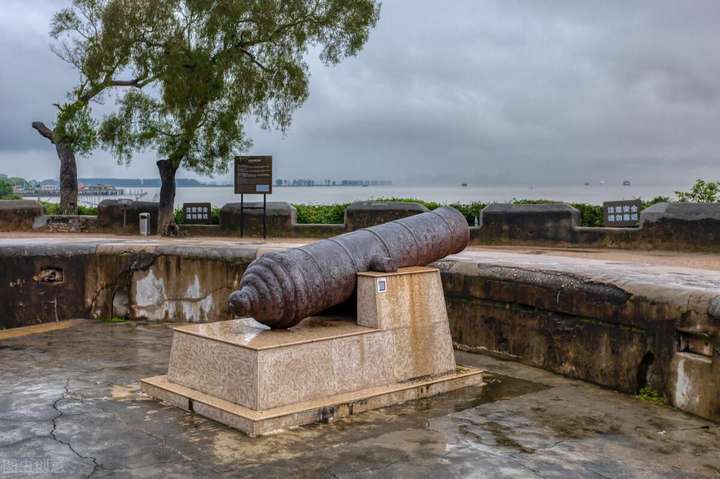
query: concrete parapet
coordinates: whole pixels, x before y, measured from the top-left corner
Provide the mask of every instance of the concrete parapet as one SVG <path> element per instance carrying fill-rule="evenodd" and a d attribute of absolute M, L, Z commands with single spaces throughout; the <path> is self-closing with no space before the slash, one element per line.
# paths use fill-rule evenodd
<path fill-rule="evenodd" d="M 296 209 L 286 202 L 267 202 L 267 235 L 276 237 L 287 236 L 292 231 L 296 222 Z M 262 236 L 263 228 L 263 202 L 244 202 L 243 213 L 244 235 L 249 236 Z M 225 232 L 232 232 L 232 234 L 239 234 L 241 227 L 241 203 L 227 203 L 220 209 L 220 227 Z"/>
<path fill-rule="evenodd" d="M 720 272 L 681 269 L 608 261 L 488 252 L 435 263 L 441 270 L 452 334 L 457 348 L 515 360 L 632 394 L 648 386 L 659 392 L 675 407 L 720 422 L 720 377 L 717 373 L 720 363 L 720 321 L 715 317 L 720 301 Z"/>
<path fill-rule="evenodd" d="M 98 206 L 97 227 L 103 232 L 121 234 L 139 234 L 139 214 L 145 212 L 150 214 L 149 234 L 156 234 L 158 226 L 158 212 L 159 204 L 154 202 L 136 201 L 121 199 L 105 199 Z"/>
<path fill-rule="evenodd" d="M 25 231 L 32 230 L 34 219 L 39 216 L 43 215 L 43 207 L 39 202 L 30 200 L 0 200 L 0 231 Z"/>
<path fill-rule="evenodd" d="M 426 207 L 418 203 L 406 202 L 361 201 L 352 203 L 345 211 L 345 226 L 348 231 L 352 231 L 384 223 L 409 216 L 429 211 Z"/>
<path fill-rule="evenodd" d="M 572 230 L 580 224 L 580 214 L 578 210 L 564 203 L 529 205 L 492 203 L 481 211 L 481 226 L 476 231 L 475 239 L 485 242 L 511 242 L 516 241 L 531 242 L 535 241 L 546 242 L 567 242 L 571 240 Z"/>

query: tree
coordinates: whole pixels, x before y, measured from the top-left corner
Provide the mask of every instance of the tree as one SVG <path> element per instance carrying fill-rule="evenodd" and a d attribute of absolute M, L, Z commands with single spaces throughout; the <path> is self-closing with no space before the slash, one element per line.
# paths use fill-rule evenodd
<path fill-rule="evenodd" d="M 16 199 L 20 198 L 14 193 L 14 186 L 11 181 L 6 178 L 0 177 L 0 199 Z"/>
<path fill-rule="evenodd" d="M 224 173 L 234 155 L 250 147 L 251 141 L 246 134 L 242 123 L 251 117 L 257 118 L 263 127 L 285 129 L 289 126 L 292 113 L 307 99 L 309 69 L 304 57 L 310 49 L 318 49 L 325 64 L 337 64 L 343 57 L 356 54 L 364 44 L 379 15 L 379 5 L 373 0 L 229 0 L 223 1 L 167 0 L 168 21 L 161 48 L 155 50 L 151 63 L 155 80 L 151 91 L 129 91 L 121 97 L 118 110 L 104 119 L 100 129 L 100 138 L 119 161 L 129 161 L 133 152 L 153 146 L 162 158 L 157 163 L 161 180 L 159 227 L 161 234 L 172 235 L 177 231 L 173 215 L 176 171 L 185 168 L 203 174 Z"/>
<path fill-rule="evenodd" d="M 720 192 L 720 182 L 706 181 L 698 179 L 689 192 L 683 192 L 677 191 L 675 192 L 680 202 L 717 202 L 720 198 L 719 194 Z"/>
<path fill-rule="evenodd" d="M 69 92 L 65 103 L 56 104 L 57 115 L 52 129 L 38 120 L 31 125 L 42 136 L 54 144 L 60 163 L 60 213 L 65 214 L 76 214 L 78 192 L 76 155 L 87 156 L 98 144 L 97 123 L 91 116 L 91 102 L 101 101 L 107 90 L 118 87 L 139 89 L 154 80 L 148 61 L 152 58 L 155 38 L 165 25 L 152 22 L 150 18 L 162 13 L 163 2 L 154 0 L 139 2 L 132 0 L 74 0 L 71 7 L 61 10 L 54 15 L 51 25 L 51 36 L 57 41 L 52 50 L 63 60 L 72 65 L 79 73 L 79 83 Z"/>

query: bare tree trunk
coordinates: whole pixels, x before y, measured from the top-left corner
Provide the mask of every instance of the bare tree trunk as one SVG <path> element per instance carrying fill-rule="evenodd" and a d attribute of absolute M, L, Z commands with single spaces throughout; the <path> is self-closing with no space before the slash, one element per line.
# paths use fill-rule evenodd
<path fill-rule="evenodd" d="M 64 142 L 60 142 L 55 144 L 58 157 L 60 160 L 60 174 L 59 178 L 60 190 L 60 213 L 66 215 L 75 215 L 78 211 L 78 184 L 76 160 L 72 146 Z"/>
<path fill-rule="evenodd" d="M 164 236 L 176 236 L 178 233 L 178 228 L 175 222 L 174 213 L 174 202 L 176 190 L 175 180 L 175 176 L 177 169 L 173 164 L 171 160 L 158 160 L 157 164 L 161 181 L 161 186 L 159 202 L 158 227 L 158 233 Z"/>
<path fill-rule="evenodd" d="M 48 139 L 55 145 L 57 154 L 60 161 L 60 173 L 59 177 L 60 193 L 60 214 L 73 215 L 77 214 L 78 198 L 78 191 L 77 170 L 76 161 L 72 145 L 55 137 L 55 132 L 41 122 L 33 122 L 32 127 L 37 130 L 40 135 Z"/>

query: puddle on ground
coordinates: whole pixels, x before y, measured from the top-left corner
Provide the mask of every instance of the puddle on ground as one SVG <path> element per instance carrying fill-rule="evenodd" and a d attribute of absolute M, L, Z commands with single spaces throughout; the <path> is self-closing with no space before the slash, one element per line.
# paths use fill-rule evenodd
<path fill-rule="evenodd" d="M 133 383 L 126 385 L 113 385 L 111 388 L 111 399 L 119 401 L 124 401 L 137 400 L 140 392 L 140 383 Z"/>
<path fill-rule="evenodd" d="M 370 411 L 353 416 L 338 419 L 328 424 L 318 423 L 291 429 L 267 436 L 250 438 L 241 433 L 209 421 L 204 429 L 195 422 L 191 427 L 195 435 L 195 441 L 205 442 L 203 438 L 210 439 L 211 450 L 216 460 L 224 464 L 242 462 L 244 458 L 265 458 L 261 462 L 295 458 L 304 454 L 308 443 L 312 443 L 315 448 L 334 448 L 337 444 L 350 443 L 359 444 L 363 441 L 372 441 L 374 445 L 381 438 L 392 443 L 397 448 L 429 448 L 433 445 L 444 450 L 446 446 L 445 440 L 434 437 L 437 433 L 429 430 L 427 424 L 435 418 L 449 415 L 488 403 L 507 399 L 548 389 L 545 385 L 492 373 L 485 373 L 486 385 L 469 387 L 451 392 Z M 505 432 L 499 429 L 494 432 L 496 443 L 528 452 L 523 446 L 513 443 Z"/>
<path fill-rule="evenodd" d="M 550 387 L 543 384 L 533 382 L 507 376 L 487 372 L 483 374 L 485 385 L 481 387 L 463 389 L 449 393 L 447 395 L 458 395 L 458 403 L 454 406 L 454 411 L 458 412 L 469 408 L 476 407 L 482 404 L 503 400 L 548 389 Z"/>

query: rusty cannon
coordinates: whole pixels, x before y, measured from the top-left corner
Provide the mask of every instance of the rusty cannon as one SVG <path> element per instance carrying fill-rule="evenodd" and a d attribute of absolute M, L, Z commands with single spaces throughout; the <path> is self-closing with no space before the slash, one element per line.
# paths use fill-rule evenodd
<path fill-rule="evenodd" d="M 448 255 L 462 251 L 469 243 L 469 229 L 465 217 L 454 208 L 444 207 L 438 209 L 345 234 L 281 252 L 266 253 L 253 261 L 244 273 L 239 289 L 231 294 L 229 300 L 230 309 L 239 316 L 250 316 L 272 328 L 290 328 L 306 318 L 351 299 L 356 287 L 356 273 L 370 271 L 393 272 L 402 267 L 426 265 Z"/>

